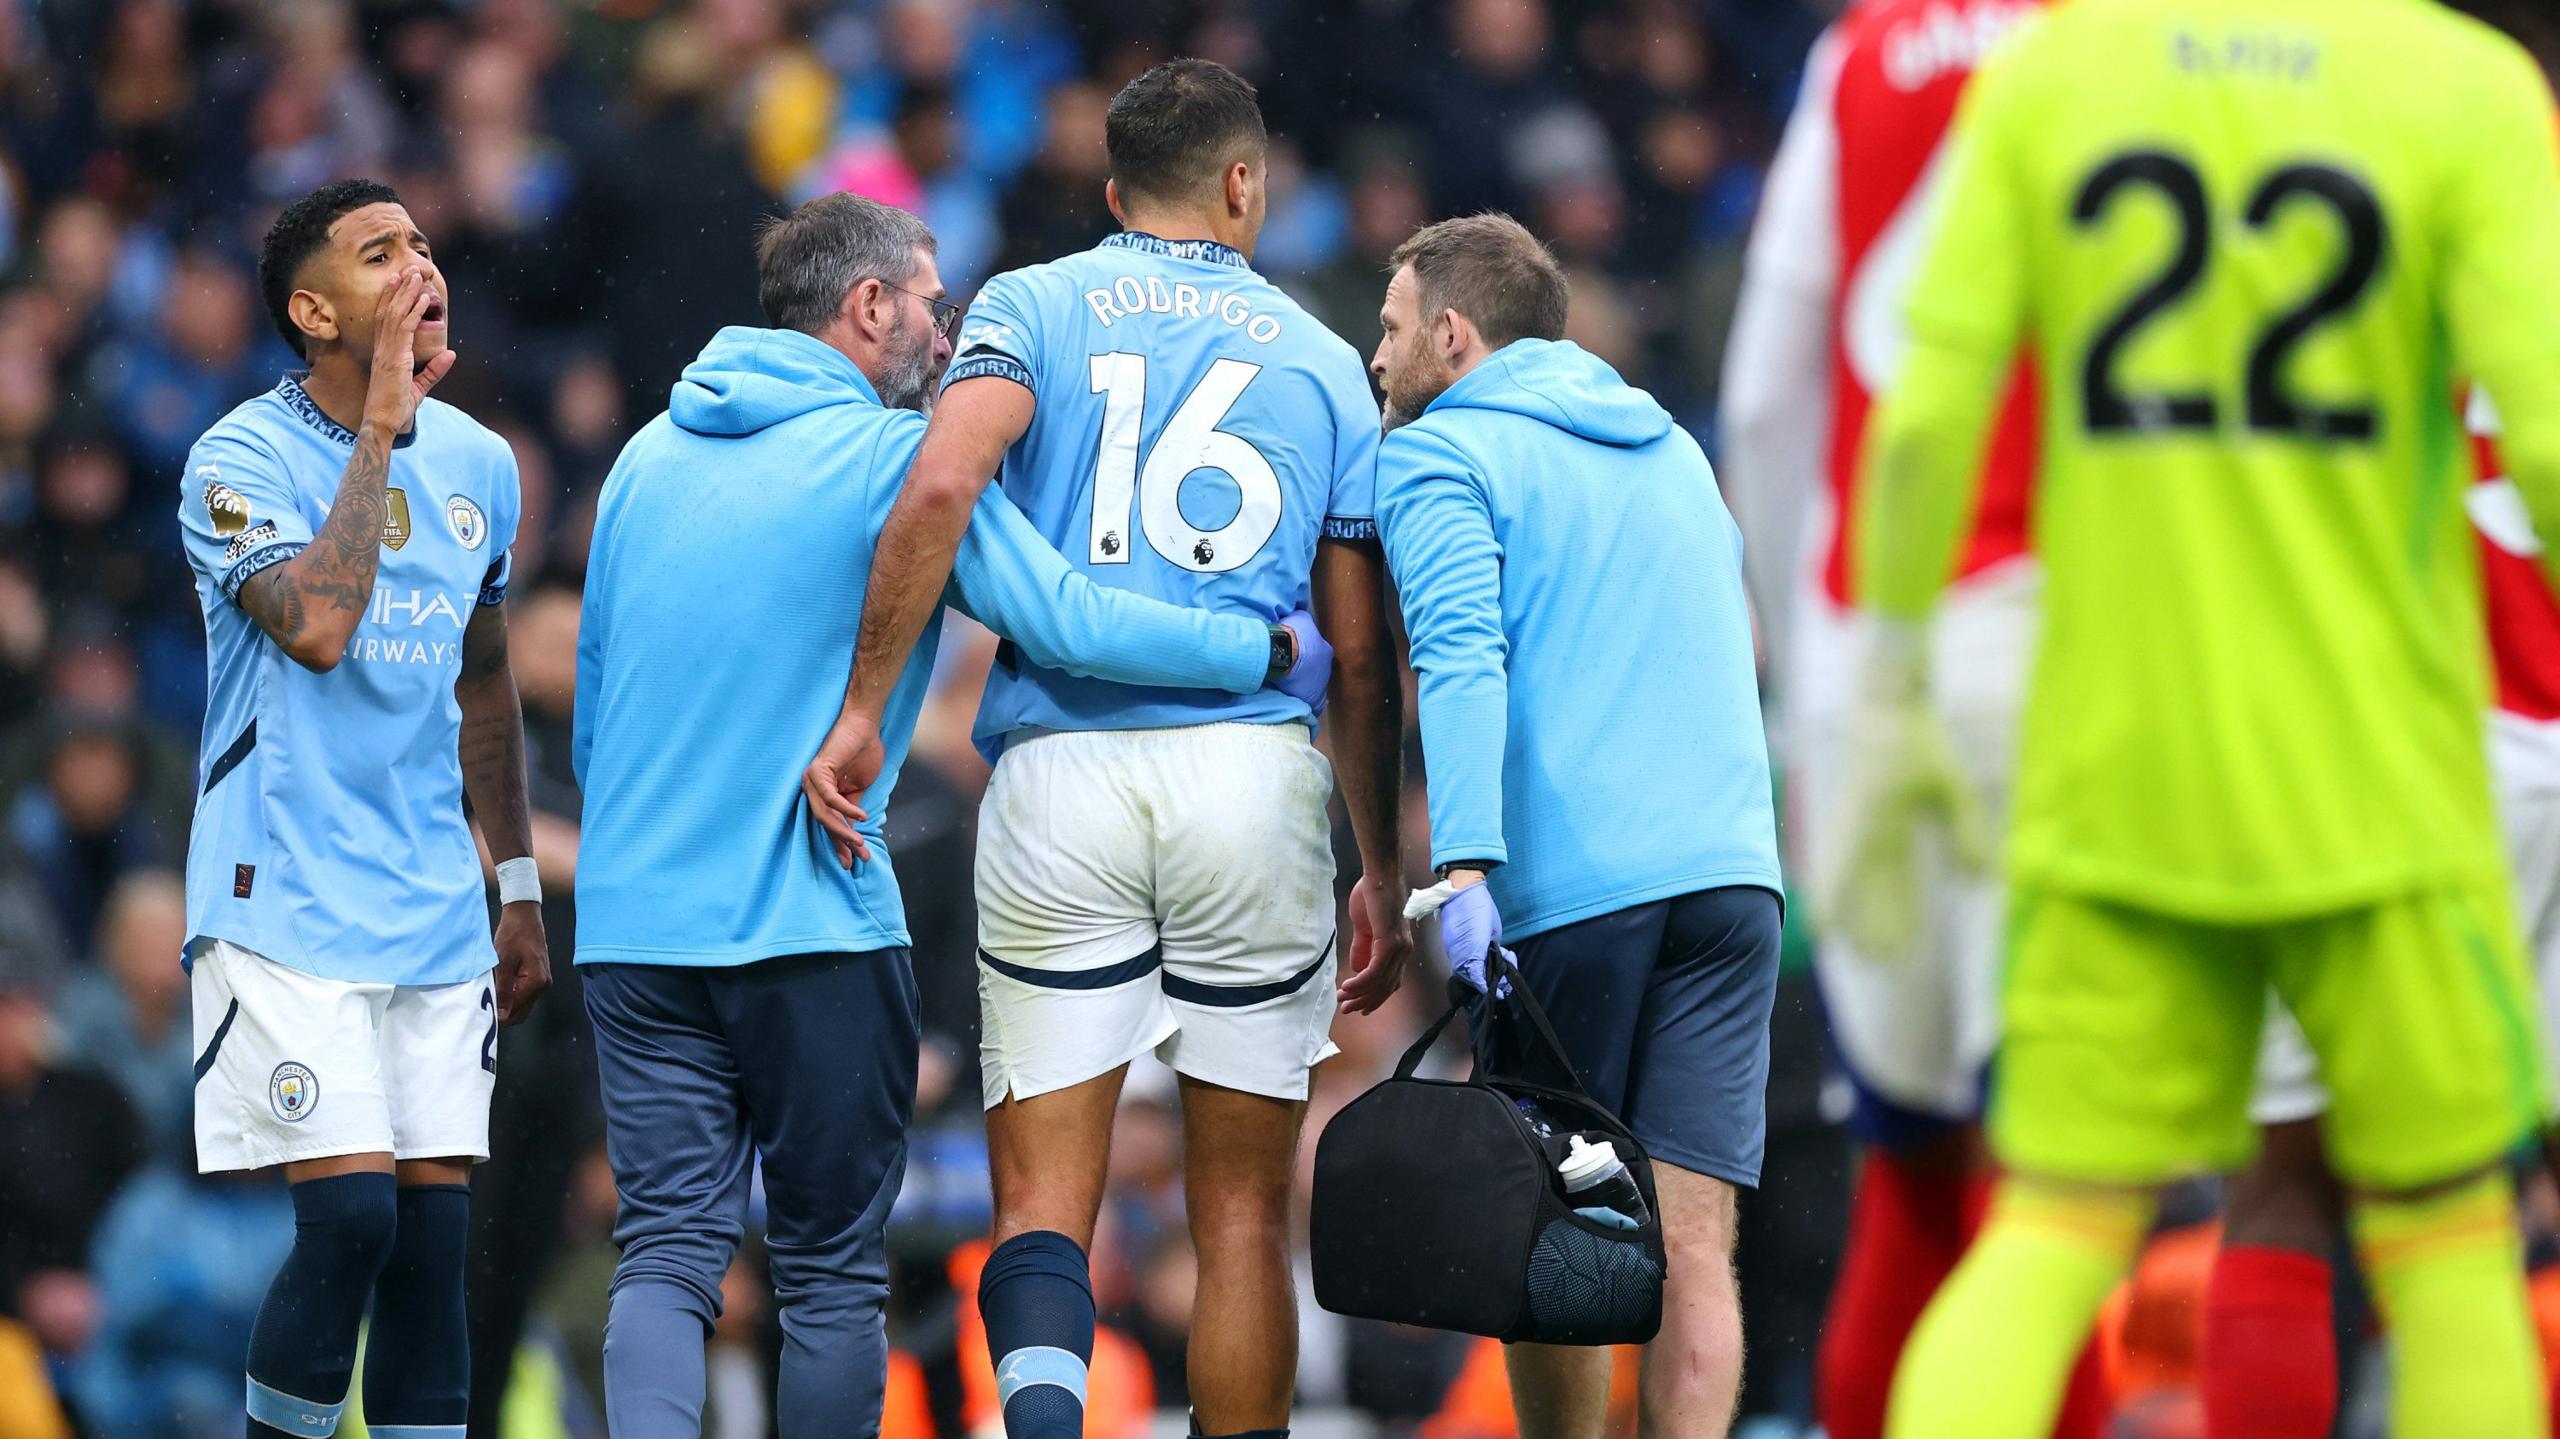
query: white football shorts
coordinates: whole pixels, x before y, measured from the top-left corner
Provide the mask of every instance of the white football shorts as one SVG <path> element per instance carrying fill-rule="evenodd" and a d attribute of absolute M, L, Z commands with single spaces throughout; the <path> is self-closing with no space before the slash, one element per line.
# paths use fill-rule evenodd
<path fill-rule="evenodd" d="M 2542 1004 L 2543 1036 L 2548 1062 L 2560 1067 L 2560 721 L 2536 721 L 2498 711 L 2490 717 L 2488 739 L 2491 774 L 2513 874 L 2514 893 L 2528 953 L 2534 965 Z M 2252 1116 L 2260 1125 L 2294 1122 L 2322 1115 L 2329 1104 L 2315 1056 L 2295 1019 L 2270 997 Z"/>
<path fill-rule="evenodd" d="M 1978 1116 L 1982 1075 L 1998 1039 L 1998 986 L 2007 896 L 2000 875 L 1966 869 L 1941 847 L 1925 855 L 1926 892 L 1938 897 L 1919 945 L 1898 960 L 1874 960 L 1833 936 L 1818 936 L 1815 972 L 1843 1059 L 1862 1084 L 1892 1104 L 1935 1118 L 1962 1121 Z M 2040 570 L 2022 558 L 1971 578 L 1948 593 L 1931 630 L 1931 685 L 1957 757 L 1980 796 L 1991 834 L 2004 834 L 2015 773 L 2019 723 L 2039 618 Z M 1848 857 L 1849 821 L 1839 780 L 1847 771 L 1862 654 L 1856 618 L 1817 593 L 1798 603 L 1783 735 L 1792 865 L 1820 893 Z"/>
<path fill-rule="evenodd" d="M 201 1172 L 253 1169 L 348 1154 L 388 1152 L 397 1159 L 486 1158 L 498 1021 L 491 977 L 438 986 L 398 986 L 327 979 L 295 970 L 223 940 L 198 945 L 190 972 L 196 1065 L 195 1133 Z"/>
<path fill-rule="evenodd" d="M 1328 1038 L 1336 1003 L 1334 865 L 1326 810 L 1332 770 L 1303 724 L 1220 723 L 1167 729 L 1045 733 L 1008 744 L 982 803 L 975 873 L 980 930 L 983 1101 L 989 1106 L 1063 1089 L 1104 1074 L 1151 1051 L 1179 1073 L 1220 1086 L 1282 1099 L 1304 1099 L 1312 1066 L 1335 1051 Z"/>

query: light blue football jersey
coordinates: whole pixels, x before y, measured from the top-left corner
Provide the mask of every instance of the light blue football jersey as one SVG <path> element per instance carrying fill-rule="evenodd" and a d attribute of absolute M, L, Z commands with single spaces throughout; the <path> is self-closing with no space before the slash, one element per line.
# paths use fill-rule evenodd
<path fill-rule="evenodd" d="M 521 499 L 515 460 L 506 442 L 453 407 L 428 398 L 391 453 L 379 567 L 372 602 L 335 670 L 315 674 L 288 657 L 235 601 L 242 583 L 310 543 L 335 497 L 355 440 L 289 377 L 221 419 L 190 451 L 177 512 L 207 629 L 210 686 L 187 867 L 189 943 L 223 938 L 291 968 L 342 981 L 420 985 L 466 982 L 495 964 L 479 860 L 463 814 L 456 686 L 465 627 L 478 606 L 503 602 Z"/>
<path fill-rule="evenodd" d="M 1122 232 L 1086 252 L 993 277 L 973 301 L 945 384 L 993 374 L 1031 388 L 1037 405 L 1029 431 L 1007 453 L 999 478 L 1006 494 L 1077 569 L 1098 583 L 1174 602 L 1271 621 L 1307 603 L 1318 539 L 1375 537 L 1373 494 L 1380 419 L 1360 356 L 1224 244 Z M 1012 731 L 1158 728 L 1222 721 L 1312 722 L 1306 706 L 1273 688 L 1247 695 L 1131 686 L 1037 667 L 1008 647 L 1000 651 L 977 721 L 981 747 L 994 754 Z"/>

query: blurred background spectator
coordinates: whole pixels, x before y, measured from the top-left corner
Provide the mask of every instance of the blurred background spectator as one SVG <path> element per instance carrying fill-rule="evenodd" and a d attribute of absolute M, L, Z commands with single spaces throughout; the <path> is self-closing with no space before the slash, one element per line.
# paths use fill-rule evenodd
<path fill-rule="evenodd" d="M 502 1042 L 492 1161 L 473 1186 L 474 1435 L 601 1435 L 594 1395 L 611 1219 L 582 1007 L 572 971 L 579 798 L 568 760 L 580 591 L 596 490 L 622 444 L 718 325 L 759 322 L 749 250 L 758 217 L 836 187 L 916 208 L 935 228 L 955 298 L 995 272 L 1085 247 L 1115 228 L 1104 202 L 1103 110 L 1119 84 L 1162 57 L 1205 53 L 1256 80 L 1273 127 L 1272 215 L 1257 262 L 1367 354 L 1390 248 L 1430 217 L 1502 205 L 1540 229 L 1574 273 L 1572 332 L 1710 436 L 1717 354 L 1745 227 L 1807 45 L 1837 0 L 198 0 L 0 1 L 0 1432 L 42 1436 L 57 1402 L 99 1437 L 236 1433 L 238 1352 L 291 1220 L 272 1179 L 193 1175 L 182 862 L 204 688 L 201 620 L 171 520 L 187 446 L 215 418 L 293 366 L 253 289 L 256 242 L 281 203 L 334 175 L 372 173 L 399 187 L 451 279 L 459 366 L 441 390 L 515 445 L 526 489 L 510 620 L 559 991 Z M 960 1435 L 993 1412 L 971 1291 L 989 1213 L 977 1090 L 970 843 L 984 772 L 967 732 L 992 639 L 956 624 L 893 817 L 929 1030 L 913 1158 L 896 1214 L 892 1436 Z M 1095 1267 L 1109 1332 L 1096 1368 L 1095 1434 L 1179 1423 L 1193 1262 L 1178 1203 L 1179 1127 L 1160 1071 L 1132 1080 Z M 1826 1111 L 1819 1020 L 1797 979 L 1782 1013 L 1770 1191 L 1747 1217 L 1755 1412 L 1771 1434 L 1795 1434 L 1844 1176 Z M 1301 1434 L 1506 1435 L 1500 1366 L 1484 1345 L 1324 1315 L 1302 1295 Z M 775 1344 L 751 1254 L 717 1345 L 714 1434 L 758 1435 Z M 1385 1073 L 1439 1002 L 1435 961 L 1380 1015 L 1343 1024 L 1307 1130 Z"/>
<path fill-rule="evenodd" d="M 56 964 L 22 950 L 0 949 L 0 1152 L 12 1158 L 0 1171 L 0 1296 L 12 1317 L 58 1365 L 74 1362 L 89 1348 L 100 1323 L 100 1289 L 90 1266 L 91 1239 L 102 1215 L 146 1159 L 144 1126 L 113 1080 L 73 1055 L 60 1053 L 52 1035 L 51 1003 L 62 976 Z"/>
<path fill-rule="evenodd" d="M 191 1158 L 193 1059 L 187 975 L 173 960 L 184 944 L 186 914 L 183 876 L 171 869 L 135 868 L 117 880 L 103 903 L 95 944 L 95 963 L 66 984 L 54 1014 L 63 1053 L 77 1056 L 111 1078 L 142 1123 L 150 1160 L 172 1167 Z"/>

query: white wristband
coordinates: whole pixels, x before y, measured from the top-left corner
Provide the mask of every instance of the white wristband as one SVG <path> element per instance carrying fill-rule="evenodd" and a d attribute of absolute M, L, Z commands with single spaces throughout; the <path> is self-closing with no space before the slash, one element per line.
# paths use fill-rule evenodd
<path fill-rule="evenodd" d="M 532 857 L 520 857 L 499 862 L 496 868 L 501 903 L 538 902 L 543 898 L 537 862 Z"/>

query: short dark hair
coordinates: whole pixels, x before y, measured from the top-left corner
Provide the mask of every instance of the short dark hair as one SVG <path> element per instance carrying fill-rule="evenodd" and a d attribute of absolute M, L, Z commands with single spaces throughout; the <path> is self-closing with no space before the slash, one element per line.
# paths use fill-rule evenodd
<path fill-rule="evenodd" d="M 1189 199 L 1209 192 L 1237 160 L 1261 156 L 1267 137 L 1255 87 L 1226 66 L 1203 58 L 1180 58 L 1155 65 L 1128 83 L 1113 99 L 1106 114 L 1106 145 L 1111 175 L 1122 191 L 1157 200 Z"/>
<path fill-rule="evenodd" d="M 260 288 L 273 324 L 297 356 L 307 358 L 305 338 L 291 319 L 289 301 L 297 287 L 295 280 L 304 264 L 327 245 L 330 227 L 347 213 L 376 203 L 401 203 L 392 187 L 372 179 L 350 178 L 330 182 L 288 205 L 278 216 L 264 238 L 259 265 Z"/>
<path fill-rule="evenodd" d="M 1562 339 L 1569 306 L 1568 282 L 1555 256 L 1530 231 L 1506 214 L 1491 211 L 1428 225 L 1397 247 L 1387 263 L 1391 274 L 1409 265 L 1414 269 L 1420 313 L 1426 322 L 1444 310 L 1453 310 L 1471 320 L 1489 347 L 1497 348 L 1523 338 Z"/>
<path fill-rule="evenodd" d="M 915 274 L 917 248 L 932 254 L 937 245 L 929 228 L 912 212 L 848 192 L 837 192 L 808 201 L 785 216 L 769 218 L 759 228 L 756 245 L 759 301 L 770 327 L 817 334 L 825 330 L 840 309 L 847 293 L 865 277 L 897 285 Z"/>

